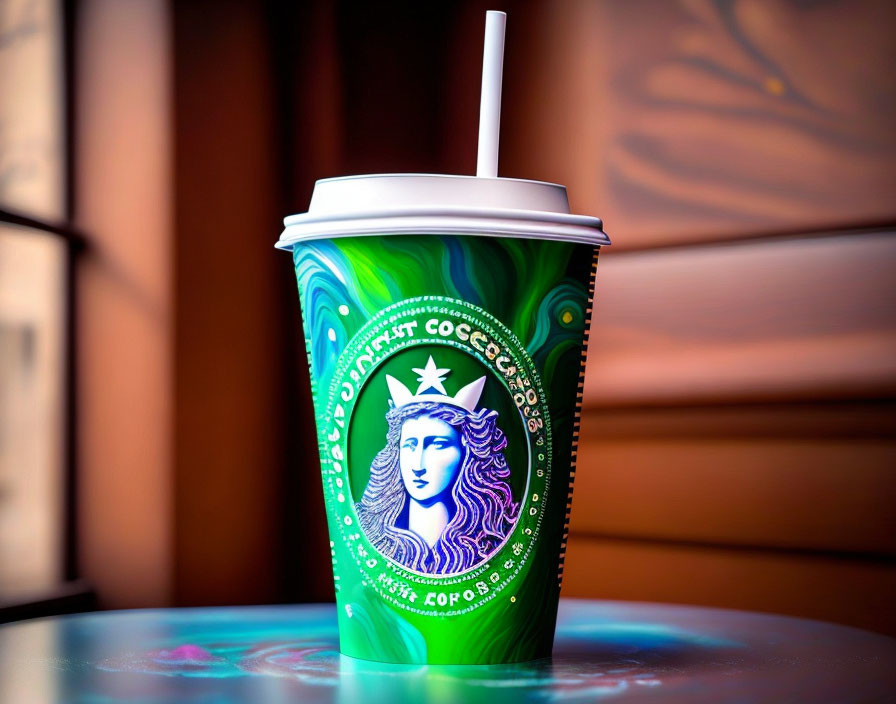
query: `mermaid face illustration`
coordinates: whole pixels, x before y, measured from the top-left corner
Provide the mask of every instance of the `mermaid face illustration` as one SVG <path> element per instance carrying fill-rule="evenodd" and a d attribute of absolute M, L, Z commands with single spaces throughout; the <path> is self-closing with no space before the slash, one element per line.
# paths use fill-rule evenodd
<path fill-rule="evenodd" d="M 434 416 L 411 417 L 402 424 L 399 442 L 399 464 L 405 488 L 412 499 L 424 506 L 449 499 L 446 493 L 453 485 L 458 472 L 463 454 L 461 437 L 457 430 L 446 422 Z"/>
<path fill-rule="evenodd" d="M 453 396 L 448 396 L 443 383 L 450 369 L 439 369 L 431 356 L 423 369 L 414 368 L 421 383 L 415 395 L 393 376 L 385 375 L 391 396 L 386 444 L 371 463 L 369 482 L 356 508 L 363 531 L 380 552 L 408 568 L 424 573 L 449 574 L 464 571 L 484 560 L 502 544 L 518 517 L 519 504 L 514 501 L 508 479 L 510 475 L 503 452 L 507 442 L 503 431 L 497 426 L 498 412 L 487 409 L 475 409 L 487 380 L 484 376 L 464 386 Z"/>

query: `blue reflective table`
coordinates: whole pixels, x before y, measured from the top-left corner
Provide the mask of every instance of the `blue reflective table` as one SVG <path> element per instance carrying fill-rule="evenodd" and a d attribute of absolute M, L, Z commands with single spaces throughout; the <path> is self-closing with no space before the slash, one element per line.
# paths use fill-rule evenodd
<path fill-rule="evenodd" d="M 73 702 L 88 704 L 137 703 L 320 702 L 528 702 L 642 701 L 649 702 L 896 702 L 896 640 L 860 630 L 825 623 L 738 611 L 635 603 L 562 600 L 553 658 L 521 664 L 484 666 L 397 666 L 357 660 L 339 656 L 334 605 L 149 610 L 95 613 L 18 622 L 0 627 L 0 703 Z"/>

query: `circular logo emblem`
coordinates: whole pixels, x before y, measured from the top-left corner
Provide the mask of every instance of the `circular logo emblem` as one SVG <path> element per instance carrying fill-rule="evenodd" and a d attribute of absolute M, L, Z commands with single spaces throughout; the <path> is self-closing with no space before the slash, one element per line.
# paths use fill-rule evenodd
<path fill-rule="evenodd" d="M 493 598 L 527 568 L 527 562 L 539 534 L 550 478 L 551 429 L 546 400 L 534 364 L 515 335 L 487 312 L 467 302 L 441 297 L 421 297 L 404 300 L 381 311 L 351 339 L 340 357 L 330 391 L 325 423 L 324 488 L 329 511 L 366 584 L 395 605 L 418 613 L 448 615 L 467 612 Z"/>

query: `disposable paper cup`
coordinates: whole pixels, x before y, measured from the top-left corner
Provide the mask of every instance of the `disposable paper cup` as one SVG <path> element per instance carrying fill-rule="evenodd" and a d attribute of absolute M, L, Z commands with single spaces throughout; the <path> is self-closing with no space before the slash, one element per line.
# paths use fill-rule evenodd
<path fill-rule="evenodd" d="M 278 246 L 293 251 L 309 361 L 338 610 L 341 653 L 354 657 L 393 663 L 483 664 L 522 661 L 548 656 L 551 652 L 569 521 L 587 341 L 599 246 L 609 244 L 598 218 L 570 215 L 565 188 L 554 184 L 508 179 L 404 174 L 319 180 L 307 214 L 289 217 Z"/>

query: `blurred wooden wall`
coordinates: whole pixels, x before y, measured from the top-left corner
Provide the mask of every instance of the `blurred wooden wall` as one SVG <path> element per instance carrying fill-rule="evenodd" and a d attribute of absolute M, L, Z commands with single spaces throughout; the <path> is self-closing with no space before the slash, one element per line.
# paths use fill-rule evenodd
<path fill-rule="evenodd" d="M 94 312 L 80 358 L 89 374 L 82 399 L 82 551 L 85 575 L 95 582 L 105 605 L 237 603 L 331 598 L 332 588 L 297 300 L 288 258 L 272 249 L 283 214 L 305 211 L 315 177 L 386 171 L 474 173 L 484 10 L 508 11 L 500 174 L 566 183 L 574 211 L 601 215 L 615 243 L 601 255 L 564 595 L 724 605 L 830 619 L 895 633 L 896 505 L 896 322 L 894 316 L 896 113 L 896 6 L 884 0 L 797 2 L 781 0 L 517 0 L 379 4 L 324 0 L 303 4 L 137 0 L 126 8 L 84 13 L 81 128 L 83 227 L 99 231 L 99 244 L 161 286 L 164 315 L 155 316 L 151 345 L 99 313 L 131 295 L 121 274 L 84 301 Z M 140 7 L 150 9 L 156 41 L 137 44 L 146 55 L 124 54 L 119 42 L 141 33 Z M 154 92 L 130 90 L 143 67 L 152 69 Z M 134 383 L 109 392 L 108 363 Z M 123 451 L 117 438 L 139 437 L 143 442 Z M 155 189 L 139 198 L 145 178 Z"/>
<path fill-rule="evenodd" d="M 717 605 L 789 613 L 896 632 L 892 594 L 896 585 L 896 441 L 896 286 L 892 273 L 896 259 L 896 132 L 896 41 L 892 35 L 896 6 L 882 0 L 795 3 L 785 0 L 569 0 L 565 2 L 469 0 L 426 7 L 325 2 L 336 49 L 332 74 L 331 159 L 317 176 L 386 171 L 474 173 L 482 22 L 486 8 L 508 11 L 500 174 L 567 183 L 573 211 L 601 215 L 615 243 L 601 257 L 564 595 Z M 311 190 L 293 190 L 294 210 L 303 211 Z"/>
<path fill-rule="evenodd" d="M 73 489 L 76 493 L 76 546 L 78 575 L 96 589 L 102 606 L 123 608 L 169 604 L 173 587 L 173 499 L 172 484 L 173 344 L 172 318 L 176 302 L 172 286 L 173 206 L 170 74 L 172 70 L 169 11 L 161 0 L 135 0 L 126 4 L 113 0 L 82 0 L 75 15 L 74 98 L 74 217 L 88 243 L 75 268 L 76 381 L 75 416 L 77 458 Z"/>
<path fill-rule="evenodd" d="M 505 108 L 502 174 L 566 182 L 575 211 L 601 214 L 615 244 L 601 255 L 564 595 L 706 604 L 789 613 L 896 633 L 896 444 L 893 433 L 896 416 L 896 236 L 896 78 L 896 6 L 883 0 L 799 3 L 782 0 L 634 0 L 627 2 L 579 1 L 530 7 L 507 21 L 510 47 L 526 33 L 529 52 L 510 63 Z"/>

